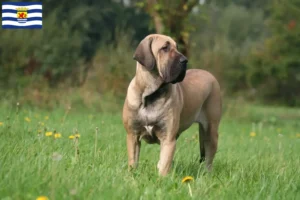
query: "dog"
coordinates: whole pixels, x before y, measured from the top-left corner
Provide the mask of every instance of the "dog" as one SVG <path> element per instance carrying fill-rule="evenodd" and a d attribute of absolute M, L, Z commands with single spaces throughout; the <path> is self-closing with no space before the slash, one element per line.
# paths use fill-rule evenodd
<path fill-rule="evenodd" d="M 138 167 L 138 163 L 142 139 L 151 144 L 155 143 L 160 144 L 160 157 L 157 166 L 160 176 L 166 176 L 170 170 L 173 159 L 176 146 L 176 141 L 182 132 L 189 128 L 194 123 L 199 123 L 200 162 L 205 160 L 208 171 L 211 171 L 214 157 L 217 150 L 218 140 L 218 129 L 221 118 L 222 108 L 221 96 L 219 83 L 213 75 L 206 71 L 198 69 L 193 69 L 187 70 L 187 58 L 178 51 L 176 42 L 171 37 L 159 34 L 151 34 L 144 38 L 137 47 L 133 57 L 137 61 L 136 68 L 136 73 L 129 85 L 123 109 L 123 124 L 126 130 L 127 134 L 128 165 L 130 169 Z"/>

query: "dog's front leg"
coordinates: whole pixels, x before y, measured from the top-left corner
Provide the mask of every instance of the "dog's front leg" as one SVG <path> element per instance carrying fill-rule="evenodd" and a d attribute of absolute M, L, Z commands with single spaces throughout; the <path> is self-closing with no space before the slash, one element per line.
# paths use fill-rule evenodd
<path fill-rule="evenodd" d="M 166 176 L 168 173 L 171 167 L 175 151 L 176 145 L 176 139 L 166 139 L 162 141 L 161 140 L 160 159 L 158 165 L 159 174 L 162 176 Z"/>
<path fill-rule="evenodd" d="M 137 168 L 138 164 L 140 150 L 141 144 L 140 140 L 139 140 L 137 135 L 131 133 L 127 133 L 127 142 L 128 160 L 128 165 L 129 169 L 133 168 Z"/>

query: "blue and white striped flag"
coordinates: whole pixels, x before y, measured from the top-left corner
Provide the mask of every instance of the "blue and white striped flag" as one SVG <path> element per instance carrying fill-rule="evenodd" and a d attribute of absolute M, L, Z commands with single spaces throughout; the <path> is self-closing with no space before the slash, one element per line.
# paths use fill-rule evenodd
<path fill-rule="evenodd" d="M 5 29 L 41 29 L 42 27 L 42 3 L 40 2 L 27 2 L 29 3 L 21 2 L 3 2 L 2 5 L 2 28 Z"/>

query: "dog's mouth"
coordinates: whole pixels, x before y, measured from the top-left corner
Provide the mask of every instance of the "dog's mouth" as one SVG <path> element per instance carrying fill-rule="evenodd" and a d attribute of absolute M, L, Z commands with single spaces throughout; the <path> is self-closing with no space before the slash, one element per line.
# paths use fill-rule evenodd
<path fill-rule="evenodd" d="M 180 73 L 178 75 L 176 79 L 171 82 L 173 84 L 180 82 L 182 82 L 184 79 L 186 74 L 187 64 L 188 63 L 180 63 L 179 65 L 180 69 Z"/>

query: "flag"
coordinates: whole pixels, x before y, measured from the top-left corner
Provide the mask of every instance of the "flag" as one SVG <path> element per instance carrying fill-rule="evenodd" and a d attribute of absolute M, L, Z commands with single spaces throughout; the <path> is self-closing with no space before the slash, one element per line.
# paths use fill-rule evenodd
<path fill-rule="evenodd" d="M 27 2 L 29 3 L 21 2 L 3 2 L 2 5 L 2 28 L 5 29 L 41 29 L 42 27 L 42 3 L 40 2 Z"/>

